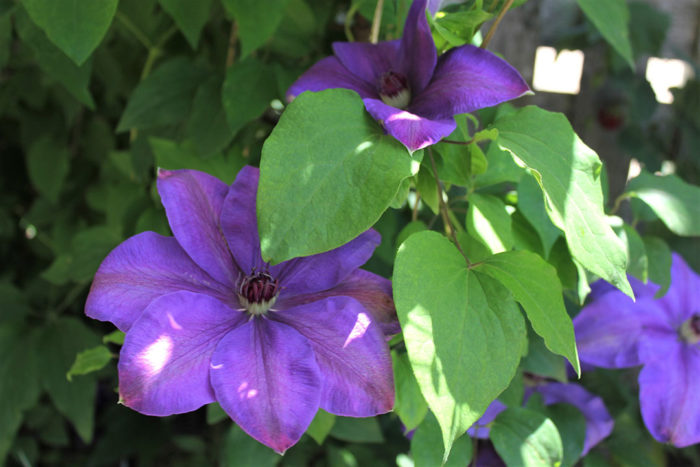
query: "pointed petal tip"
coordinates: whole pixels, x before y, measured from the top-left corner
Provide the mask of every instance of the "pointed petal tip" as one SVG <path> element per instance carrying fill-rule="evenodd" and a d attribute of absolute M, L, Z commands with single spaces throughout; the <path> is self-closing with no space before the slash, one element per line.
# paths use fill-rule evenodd
<path fill-rule="evenodd" d="M 157 171 L 157 178 L 160 180 L 166 179 L 173 175 L 175 171 L 164 169 L 158 166 Z"/>

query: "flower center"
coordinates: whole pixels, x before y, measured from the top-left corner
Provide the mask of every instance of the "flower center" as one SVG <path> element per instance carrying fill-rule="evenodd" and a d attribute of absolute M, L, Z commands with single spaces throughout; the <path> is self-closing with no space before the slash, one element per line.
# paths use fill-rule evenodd
<path fill-rule="evenodd" d="M 390 71 L 383 74 L 379 80 L 379 96 L 384 103 L 393 107 L 401 109 L 405 109 L 409 105 L 411 98 L 411 93 L 407 78 L 402 74 Z"/>
<path fill-rule="evenodd" d="M 266 313 L 275 303 L 279 294 L 280 287 L 279 281 L 266 272 L 257 272 L 247 276 L 242 279 L 238 287 L 238 296 L 240 304 L 252 315 L 256 316 Z"/>
<path fill-rule="evenodd" d="M 680 334 L 682 339 L 686 342 L 692 345 L 696 344 L 700 342 L 700 313 L 694 313 L 692 317 L 683 323 L 680 329 Z"/>

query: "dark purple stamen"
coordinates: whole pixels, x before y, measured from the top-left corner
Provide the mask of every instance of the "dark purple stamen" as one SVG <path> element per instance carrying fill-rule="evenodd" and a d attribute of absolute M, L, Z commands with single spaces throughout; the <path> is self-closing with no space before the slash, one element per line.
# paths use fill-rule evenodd
<path fill-rule="evenodd" d="M 381 75 L 378 86 L 379 96 L 383 102 L 394 107 L 402 109 L 406 108 L 410 102 L 411 94 L 407 78 L 402 74 L 390 71 Z"/>
<path fill-rule="evenodd" d="M 280 289 L 279 281 L 266 272 L 257 272 L 243 278 L 238 288 L 238 296 L 241 303 L 251 314 L 258 315 L 267 312 L 275 302 Z"/>
<path fill-rule="evenodd" d="M 680 331 L 680 335 L 683 340 L 688 343 L 692 345 L 700 343 L 700 313 L 694 313 L 690 318 L 681 325 Z"/>

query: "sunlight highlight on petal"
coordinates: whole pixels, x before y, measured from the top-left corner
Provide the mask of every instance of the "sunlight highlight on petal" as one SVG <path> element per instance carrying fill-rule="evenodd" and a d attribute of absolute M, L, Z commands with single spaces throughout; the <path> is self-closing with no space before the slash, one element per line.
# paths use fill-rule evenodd
<path fill-rule="evenodd" d="M 154 375 L 159 373 L 167 363 L 172 353 L 173 347 L 172 339 L 167 334 L 159 337 L 156 341 L 148 346 L 137 358 L 143 368 L 147 371 L 149 375 Z"/>
<path fill-rule="evenodd" d="M 343 348 L 345 348 L 356 339 L 361 338 L 365 333 L 367 329 L 371 323 L 371 321 L 367 314 L 363 313 L 359 313 L 355 324 L 352 330 L 343 344 Z"/>

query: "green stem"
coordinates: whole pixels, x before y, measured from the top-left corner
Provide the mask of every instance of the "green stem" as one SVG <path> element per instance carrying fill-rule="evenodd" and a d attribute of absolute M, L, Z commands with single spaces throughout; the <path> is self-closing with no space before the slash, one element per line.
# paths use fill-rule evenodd
<path fill-rule="evenodd" d="M 488 45 L 494 34 L 496 29 L 500 23 L 506 13 L 511 6 L 515 0 L 507 0 L 494 22 L 491 26 L 487 34 L 482 42 L 481 47 L 485 49 Z"/>
<path fill-rule="evenodd" d="M 431 163 L 432 169 L 436 184 L 437 191 L 440 210 L 446 232 L 449 238 L 450 238 L 466 261 L 468 267 L 471 265 L 470 261 L 462 249 L 456 237 L 456 231 L 452 223 L 449 210 L 443 198 L 443 193 L 434 158 L 431 147 L 428 147 L 428 152 Z"/>
<path fill-rule="evenodd" d="M 132 33 L 139 42 L 147 49 L 151 49 L 153 45 L 149 38 L 123 13 L 117 11 L 115 15 L 118 21 L 120 21 L 127 30 Z"/>
<path fill-rule="evenodd" d="M 358 2 L 353 4 L 348 10 L 345 20 L 344 25 L 344 31 L 347 38 L 349 42 L 355 42 L 354 36 L 352 32 L 352 21 L 362 2 L 358 1 Z"/>
<path fill-rule="evenodd" d="M 375 45 L 378 42 L 382 16 L 384 0 L 378 0 L 374 13 L 373 19 L 371 27 L 370 42 Z"/>

